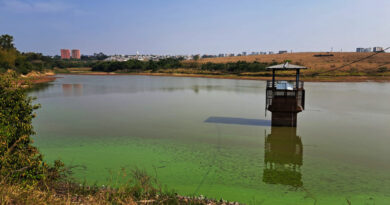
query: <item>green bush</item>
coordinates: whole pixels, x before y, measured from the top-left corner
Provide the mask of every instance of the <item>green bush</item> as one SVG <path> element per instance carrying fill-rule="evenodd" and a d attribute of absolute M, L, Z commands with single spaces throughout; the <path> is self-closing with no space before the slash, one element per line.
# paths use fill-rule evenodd
<path fill-rule="evenodd" d="M 264 63 L 254 62 L 238 61 L 237 62 L 231 63 L 213 63 L 209 62 L 204 64 L 202 64 L 201 69 L 203 70 L 216 71 L 220 71 L 232 73 L 249 72 L 257 72 L 266 70 L 266 67 L 270 64 Z"/>
<path fill-rule="evenodd" d="M 168 59 L 163 59 L 156 62 L 151 60 L 149 61 L 130 60 L 122 62 L 115 61 L 111 61 L 97 62 L 92 64 L 91 66 L 93 71 L 113 72 L 118 71 L 129 71 L 127 72 L 136 71 L 149 70 L 156 71 L 159 69 L 170 69 L 179 68 L 183 66 L 181 62 L 181 59 L 171 58 L 166 58 Z"/>
<path fill-rule="evenodd" d="M 26 91 L 20 88 L 19 82 L 16 73 L 8 73 L 0 75 L 0 177 L 12 181 L 17 180 L 27 182 L 36 182 L 40 180 L 49 178 L 54 179 L 58 179 L 61 174 L 59 171 L 64 165 L 60 162 L 56 162 L 54 167 L 50 167 L 42 160 L 42 156 L 32 144 L 30 136 L 34 134 L 32 124 L 32 120 L 35 115 L 33 110 L 38 109 L 39 105 L 32 105 L 32 98 L 27 96 Z"/>

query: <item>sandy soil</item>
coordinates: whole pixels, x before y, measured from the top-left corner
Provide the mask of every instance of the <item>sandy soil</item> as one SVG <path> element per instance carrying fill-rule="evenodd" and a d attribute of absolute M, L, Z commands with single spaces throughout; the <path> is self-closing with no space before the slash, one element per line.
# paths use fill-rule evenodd
<path fill-rule="evenodd" d="M 46 83 L 55 81 L 57 78 L 58 77 L 50 76 L 39 76 L 41 77 L 36 77 L 31 79 L 31 82 L 34 84 Z"/>
<path fill-rule="evenodd" d="M 21 79 L 22 79 L 20 83 L 22 84 L 27 81 L 31 82 L 33 84 L 37 84 L 46 83 L 54 81 L 57 77 L 54 75 L 57 75 L 53 72 L 49 72 L 41 73 L 33 71 L 34 72 L 31 72 L 26 75 L 21 75 Z"/>

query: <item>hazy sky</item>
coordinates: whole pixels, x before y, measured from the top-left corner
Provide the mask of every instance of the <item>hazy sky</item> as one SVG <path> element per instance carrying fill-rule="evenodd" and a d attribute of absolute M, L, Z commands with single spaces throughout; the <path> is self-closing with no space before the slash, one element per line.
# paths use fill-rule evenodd
<path fill-rule="evenodd" d="M 390 46 L 390 0 L 227 0 L 109 0 L 0 0 L 0 34 L 8 33 L 14 36 L 16 47 L 22 51 L 32 51 L 52 55 L 59 54 L 59 48 L 79 48 L 83 54 L 91 54 L 95 52 L 103 52 L 109 54 L 134 54 L 138 51 L 145 54 L 212 54 L 248 51 L 276 51 L 280 50 L 307 51 L 328 51 L 333 47 L 335 51 L 353 51 L 357 47 Z"/>

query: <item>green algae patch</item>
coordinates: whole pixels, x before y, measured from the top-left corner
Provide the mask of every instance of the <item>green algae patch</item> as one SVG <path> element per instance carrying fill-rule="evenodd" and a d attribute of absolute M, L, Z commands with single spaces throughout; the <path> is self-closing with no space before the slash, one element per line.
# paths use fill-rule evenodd
<path fill-rule="evenodd" d="M 138 76 L 77 76 L 68 75 L 57 79 L 50 87 L 30 94 L 38 97 L 38 101 L 42 106 L 34 123 L 37 134 L 34 138 L 35 144 L 49 162 L 60 158 L 66 165 L 75 166 L 74 177 L 89 184 L 112 186 L 127 182 L 122 175 L 124 171 L 138 168 L 157 178 L 164 188 L 186 196 L 201 195 L 213 198 L 252 204 L 386 204 L 390 199 L 390 167 L 389 162 L 390 150 L 386 148 L 390 141 L 388 137 L 390 116 L 386 102 L 390 102 L 390 84 L 366 83 L 341 84 L 306 83 L 307 107 L 298 120 L 298 128 L 293 131 L 279 132 L 265 124 L 257 125 L 210 123 L 204 122 L 211 117 L 270 120 L 269 113 L 265 118 L 264 107 L 265 82 L 211 79 Z M 380 95 L 381 101 L 372 101 L 370 107 L 359 99 L 363 97 L 373 99 Z"/>

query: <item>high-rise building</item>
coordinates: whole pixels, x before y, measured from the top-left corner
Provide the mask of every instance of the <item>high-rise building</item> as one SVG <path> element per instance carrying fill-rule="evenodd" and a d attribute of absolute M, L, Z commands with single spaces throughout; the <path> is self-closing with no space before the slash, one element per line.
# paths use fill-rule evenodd
<path fill-rule="evenodd" d="M 61 49 L 61 59 L 70 59 L 70 50 L 68 49 Z"/>
<path fill-rule="evenodd" d="M 81 55 L 80 54 L 80 50 L 78 49 L 73 49 L 72 52 L 72 58 L 75 59 L 80 59 Z"/>

